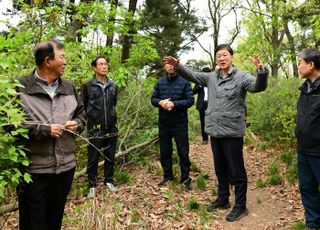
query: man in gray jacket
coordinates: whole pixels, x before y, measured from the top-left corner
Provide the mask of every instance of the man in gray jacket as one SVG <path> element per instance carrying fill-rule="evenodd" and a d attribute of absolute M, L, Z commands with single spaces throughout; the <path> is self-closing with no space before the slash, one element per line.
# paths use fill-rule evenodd
<path fill-rule="evenodd" d="M 233 209 L 226 217 L 227 221 L 235 221 L 240 219 L 249 213 L 246 207 L 247 175 L 243 158 L 243 137 L 245 133 L 245 99 L 247 91 L 252 92 L 259 92 L 265 90 L 267 86 L 267 81 L 268 71 L 261 62 L 258 57 L 252 58 L 253 63 L 257 66 L 257 78 L 250 75 L 249 72 L 238 70 L 233 64 L 233 50 L 229 45 L 221 44 L 215 49 L 216 59 L 219 69 L 211 73 L 193 72 L 179 63 L 179 60 L 173 57 L 165 57 L 164 62 L 175 66 L 175 70 L 179 75 L 188 80 L 207 87 L 208 89 L 208 107 L 206 111 L 205 122 L 205 130 L 211 137 L 211 146 L 213 154 L 215 170 L 218 181 L 218 198 L 208 207 L 207 211 L 213 211 L 219 208 L 225 209 L 230 207 L 229 198 L 230 194 L 229 189 L 231 179 L 235 186 L 235 203 Z"/>
<path fill-rule="evenodd" d="M 75 137 L 74 133 L 83 131 L 85 121 L 85 116 L 84 107 L 82 101 L 78 95 L 74 86 L 69 82 L 61 78 L 64 72 L 66 61 L 62 44 L 56 41 L 45 41 L 37 45 L 34 51 L 35 60 L 37 67 L 29 76 L 18 78 L 23 87 L 18 88 L 19 95 L 28 119 L 25 126 L 29 131 L 29 139 L 24 140 L 28 151 L 27 155 L 31 162 L 25 170 L 31 174 L 32 182 L 28 183 L 20 182 L 18 189 L 20 229 L 33 230 L 60 230 L 66 201 L 72 183 L 76 165 L 75 158 Z"/>

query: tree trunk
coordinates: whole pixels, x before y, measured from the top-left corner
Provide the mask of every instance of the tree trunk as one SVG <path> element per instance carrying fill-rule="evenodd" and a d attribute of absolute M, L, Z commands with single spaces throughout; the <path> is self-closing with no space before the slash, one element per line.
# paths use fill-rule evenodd
<path fill-rule="evenodd" d="M 75 5 L 74 6 L 75 0 L 71 0 L 70 3 L 71 11 L 70 15 L 71 17 L 71 21 L 70 26 L 68 30 L 68 34 L 71 40 L 73 41 L 77 41 L 81 42 L 82 41 L 82 37 L 80 33 L 77 31 L 83 27 L 83 25 L 82 21 L 77 19 L 73 19 L 73 16 L 77 13 L 77 9 Z M 80 2 L 88 3 L 92 1 L 93 0 L 80 0 Z"/>
<path fill-rule="evenodd" d="M 132 43 L 132 35 L 138 32 L 134 30 L 134 21 L 132 20 L 130 21 L 129 22 L 127 18 L 127 26 L 130 28 L 127 34 L 123 36 L 122 51 L 122 55 L 121 62 L 123 63 L 129 58 L 131 45 Z M 137 1 L 138 0 L 130 0 L 129 2 L 129 6 L 128 13 L 134 15 L 136 9 Z"/>
<path fill-rule="evenodd" d="M 106 46 L 111 47 L 112 47 L 114 38 L 114 31 L 115 21 L 117 13 L 116 12 L 119 0 L 110 0 L 110 4 L 111 4 L 110 10 L 108 18 L 109 23 L 110 23 L 107 36 Z"/>
<path fill-rule="evenodd" d="M 294 44 L 294 38 L 292 36 L 288 26 L 288 23 L 284 23 L 284 28 L 286 35 L 287 38 L 289 42 L 290 53 L 290 57 L 292 64 L 293 72 L 293 76 L 297 78 L 299 77 L 298 68 L 296 62 L 296 54 Z"/>
<path fill-rule="evenodd" d="M 279 62 L 271 64 L 271 76 L 276 77 L 278 77 L 279 66 L 278 63 Z"/>

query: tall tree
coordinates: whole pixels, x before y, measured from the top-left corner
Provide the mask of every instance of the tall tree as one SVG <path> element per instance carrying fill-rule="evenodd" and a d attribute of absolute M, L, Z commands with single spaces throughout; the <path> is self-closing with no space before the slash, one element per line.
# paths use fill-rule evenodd
<path fill-rule="evenodd" d="M 156 38 L 156 48 L 161 59 L 164 55 L 172 55 L 177 56 L 179 52 L 183 52 L 183 51 L 192 49 L 191 42 L 206 29 L 203 22 L 196 17 L 194 8 L 192 8 L 192 4 L 193 0 L 186 0 L 182 1 L 172 0 L 146 0 L 142 14 L 143 27 L 147 33 Z M 162 68 L 162 62 L 160 58 L 153 68 L 157 69 Z"/>
<path fill-rule="evenodd" d="M 117 9 L 119 1 L 120 0 L 109 0 L 111 7 L 109 12 L 108 19 L 109 24 L 108 31 L 107 35 L 106 46 L 112 47 L 114 38 L 114 30 L 116 19 L 117 13 Z"/>
<path fill-rule="evenodd" d="M 247 32 L 247 36 L 240 46 L 240 51 L 249 55 L 256 54 L 260 54 L 268 63 L 271 69 L 272 76 L 278 76 L 280 67 L 287 77 L 292 72 L 294 77 L 298 77 L 298 70 L 296 60 L 297 52 L 307 46 L 315 46 L 320 45 L 320 32 L 317 38 L 317 25 L 320 25 L 320 20 L 318 15 L 320 11 L 320 5 L 315 3 L 320 0 L 308 0 L 300 4 L 296 1 L 280 0 L 265 0 L 249 1 L 247 0 L 247 4 L 242 6 L 246 13 L 244 23 Z M 290 64 L 291 68 L 286 64 Z"/>
<path fill-rule="evenodd" d="M 239 33 L 240 32 L 239 25 L 237 9 L 239 2 L 238 0 L 229 0 L 225 1 L 221 0 L 208 0 L 208 6 L 210 15 L 210 19 L 212 31 L 211 33 L 213 40 L 214 47 L 212 48 L 214 49 L 218 46 L 219 42 L 219 38 L 221 33 L 221 25 L 223 20 L 226 20 L 227 17 L 232 15 L 233 14 L 235 20 L 234 23 L 235 26 L 230 39 L 227 43 L 231 45 Z M 215 53 L 213 56 L 211 51 L 203 48 L 205 52 L 207 52 L 211 58 L 212 66 L 216 66 L 215 59 L 216 61 Z"/>
<path fill-rule="evenodd" d="M 257 54 L 261 55 L 266 60 L 270 67 L 272 76 L 277 77 L 279 70 L 281 66 L 281 57 L 284 51 L 284 39 L 285 35 L 284 26 L 282 19 L 283 15 L 285 11 L 285 5 L 282 0 L 260 0 L 252 2 L 247 0 L 247 6 L 243 6 L 246 11 L 245 20 L 245 24 L 248 35 L 245 41 L 246 45 L 242 46 L 242 49 L 249 53 L 250 55 Z"/>
<path fill-rule="evenodd" d="M 135 27 L 134 16 L 136 9 L 137 4 L 137 0 L 130 0 L 129 3 L 128 12 L 126 16 L 125 17 L 125 25 L 129 28 L 128 32 L 124 34 L 123 38 L 122 47 L 122 57 L 121 59 L 123 64 L 129 57 L 129 54 L 132 42 L 132 39 L 133 35 L 137 33 L 137 32 L 134 27 Z"/>

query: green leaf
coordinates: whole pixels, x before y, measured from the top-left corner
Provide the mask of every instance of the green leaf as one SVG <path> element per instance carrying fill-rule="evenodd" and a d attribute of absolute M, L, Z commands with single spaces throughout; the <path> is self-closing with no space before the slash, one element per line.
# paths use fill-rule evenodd
<path fill-rule="evenodd" d="M 29 183 L 32 182 L 32 179 L 30 174 L 26 173 L 25 173 L 23 177 L 25 182 Z"/>
<path fill-rule="evenodd" d="M 28 160 L 23 160 L 21 163 L 22 165 L 27 166 L 30 164 Z"/>

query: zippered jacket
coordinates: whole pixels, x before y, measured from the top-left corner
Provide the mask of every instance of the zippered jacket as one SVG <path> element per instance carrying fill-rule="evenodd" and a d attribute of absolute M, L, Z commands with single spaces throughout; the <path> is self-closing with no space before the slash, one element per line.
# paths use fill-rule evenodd
<path fill-rule="evenodd" d="M 295 132 L 297 139 L 298 148 L 298 152 L 304 154 L 316 156 L 320 156 L 320 76 L 316 81 L 312 83 L 308 80 L 305 81 L 299 89 L 301 90 L 301 93 L 297 103 L 297 123 L 296 127 Z"/>
<path fill-rule="evenodd" d="M 208 106 L 205 115 L 205 130 L 210 136 L 218 138 L 236 138 L 243 137 L 245 133 L 245 99 L 247 91 L 254 93 L 265 90 L 267 86 L 267 81 L 268 71 L 266 68 L 261 72 L 257 71 L 257 78 L 253 77 L 249 72 L 239 70 L 234 66 L 225 79 L 223 79 L 219 70 L 210 73 L 198 72 L 194 72 L 180 64 L 174 70 L 182 77 L 188 80 L 201 85 L 208 87 Z"/>
<path fill-rule="evenodd" d="M 75 143 L 75 135 L 69 132 L 65 131 L 61 137 L 55 139 L 51 135 L 51 124 L 59 124 L 63 125 L 70 120 L 76 121 L 78 126 L 77 131 L 79 133 L 83 130 L 85 123 L 85 116 L 84 107 L 81 99 L 78 95 L 74 86 L 66 80 L 60 78 L 58 87 L 56 91 L 55 95 L 52 99 L 44 89 L 38 84 L 33 71 L 29 76 L 17 78 L 23 86 L 17 89 L 25 111 L 27 115 L 27 121 L 25 126 L 29 131 L 29 139 L 25 140 L 28 150 L 27 157 L 31 160 L 31 164 L 27 167 L 27 171 L 31 173 L 51 173 L 58 174 L 70 170 L 76 166 L 75 157 L 76 144 Z"/>
<path fill-rule="evenodd" d="M 165 125 L 170 126 L 179 123 L 186 123 L 187 125 L 188 120 L 188 116 L 187 111 L 194 103 L 194 97 L 190 83 L 184 79 L 177 75 L 178 76 L 171 77 L 165 76 L 159 79 L 155 86 L 151 97 L 151 101 L 152 105 L 159 108 L 159 125 Z M 164 99 L 170 99 L 174 104 L 172 111 L 168 111 L 159 106 L 159 102 Z"/>
<path fill-rule="evenodd" d="M 99 84 L 95 76 L 91 80 L 84 84 L 81 90 L 81 97 L 84 103 L 85 109 L 87 115 L 88 121 L 87 125 L 89 133 L 94 132 L 99 132 L 99 130 L 111 130 L 115 131 L 117 122 L 116 110 L 115 108 L 117 103 L 118 89 L 117 85 L 111 79 L 107 78 L 107 83 L 105 87 Z"/>

